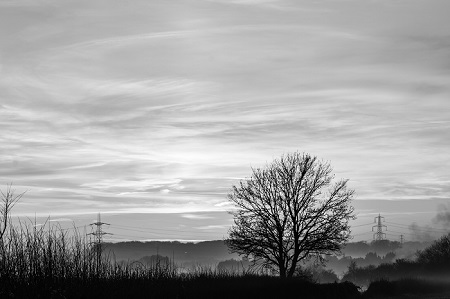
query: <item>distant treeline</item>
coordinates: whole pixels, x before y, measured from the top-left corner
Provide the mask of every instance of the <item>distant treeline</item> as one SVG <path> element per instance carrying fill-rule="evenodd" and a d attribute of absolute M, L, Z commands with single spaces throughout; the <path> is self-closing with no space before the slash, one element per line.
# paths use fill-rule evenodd
<path fill-rule="evenodd" d="M 342 250 L 342 254 L 345 256 L 350 256 L 354 258 L 359 257 L 365 257 L 369 253 L 375 253 L 380 256 L 383 256 L 391 252 L 396 253 L 396 256 L 402 258 L 412 258 L 418 250 L 421 250 L 431 245 L 433 242 L 410 242 L 412 241 L 401 243 L 396 241 L 384 240 L 379 240 L 377 241 L 367 242 L 363 241 L 357 242 L 351 242 L 345 245 Z"/>
<path fill-rule="evenodd" d="M 145 256 L 160 255 L 169 257 L 175 260 L 176 264 L 191 265 L 199 264 L 208 265 L 215 265 L 221 261 L 234 258 L 238 258 L 238 254 L 230 254 L 228 249 L 223 240 L 217 240 L 213 241 L 206 241 L 194 243 L 190 242 L 164 241 L 152 241 L 142 242 L 136 241 L 113 243 L 104 243 L 104 251 L 110 254 L 118 261 L 127 261 L 138 260 Z"/>
<path fill-rule="evenodd" d="M 217 265 L 219 262 L 234 259 L 241 260 L 237 254 L 231 254 L 223 240 L 216 240 L 214 241 L 206 241 L 194 243 L 190 242 L 186 243 L 173 241 L 152 241 L 142 242 L 136 241 L 113 243 L 105 243 L 104 248 L 105 252 L 110 253 L 118 261 L 125 261 L 138 260 L 145 256 L 160 255 L 172 258 L 179 264 L 200 264 Z M 384 257 L 391 252 L 395 253 L 396 258 L 413 258 L 417 250 L 423 249 L 432 243 L 408 242 L 402 244 L 392 241 L 384 240 L 382 241 L 349 243 L 344 246 L 342 253 L 344 257 L 361 258 L 366 259 L 367 253 L 374 253 L 380 257 Z M 357 265 L 364 265 L 364 262 L 360 261 Z M 348 260 L 344 270 L 349 266 Z"/>
<path fill-rule="evenodd" d="M 392 252 L 387 253 L 385 256 L 381 256 L 373 252 L 369 252 L 363 257 L 354 258 L 350 256 L 336 257 L 338 256 L 329 256 L 325 258 L 326 267 L 334 271 L 339 276 L 345 273 L 349 267 L 353 263 L 359 267 L 370 266 L 368 265 L 376 266 L 381 264 L 385 264 L 392 263 L 396 257 L 396 254 Z"/>
<path fill-rule="evenodd" d="M 450 277 L 450 234 L 436 241 L 431 245 L 423 250 L 418 251 L 414 259 L 398 259 L 393 263 L 383 263 L 378 266 L 374 265 L 358 266 L 356 262 L 352 261 L 349 266 L 347 271 L 342 279 L 344 281 L 349 281 L 359 285 L 369 285 L 371 282 L 384 279 L 391 280 L 397 280 L 407 278 L 433 278 L 437 280 Z"/>

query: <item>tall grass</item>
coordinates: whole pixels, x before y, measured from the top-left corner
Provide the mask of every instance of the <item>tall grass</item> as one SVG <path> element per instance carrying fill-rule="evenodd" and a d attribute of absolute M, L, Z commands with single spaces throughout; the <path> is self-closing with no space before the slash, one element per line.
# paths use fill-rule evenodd
<path fill-rule="evenodd" d="M 0 277 L 3 281 L 28 282 L 58 279 L 88 279 L 94 275 L 104 274 L 102 269 L 96 269 L 94 261 L 95 256 L 85 236 L 81 235 L 75 230 L 74 235 L 70 236 L 64 230 L 53 227 L 49 230 L 45 230 L 44 227 L 40 227 L 20 224 L 20 227 L 11 227 L 0 243 Z"/>
<path fill-rule="evenodd" d="M 174 269 L 170 266 L 155 265 L 151 267 L 142 264 L 132 263 L 116 263 L 112 255 L 104 251 L 99 261 L 97 258 L 96 245 L 90 242 L 86 234 L 73 229 L 69 235 L 69 230 L 64 230 L 57 226 L 52 227 L 21 224 L 17 227 L 10 226 L 8 231 L 0 242 L 0 278 L 1 282 L 31 283 L 36 282 L 66 280 L 88 281 L 94 279 L 109 279 L 141 277 L 147 278 L 174 275 Z"/>

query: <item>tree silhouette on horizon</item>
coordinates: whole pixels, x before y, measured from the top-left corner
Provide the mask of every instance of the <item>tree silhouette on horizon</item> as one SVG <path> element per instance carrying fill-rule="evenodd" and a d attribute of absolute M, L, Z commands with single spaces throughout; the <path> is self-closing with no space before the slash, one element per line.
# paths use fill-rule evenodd
<path fill-rule="evenodd" d="M 308 154 L 296 152 L 285 155 L 262 168 L 252 169 L 251 177 L 240 181 L 239 185 L 233 187 L 228 197 L 233 203 L 236 209 L 230 212 L 234 217 L 234 223 L 229 232 L 229 237 L 225 241 L 231 252 L 252 257 L 254 261 L 277 271 L 281 277 L 292 277 L 295 273 L 299 262 L 313 256 L 319 257 L 323 254 L 329 254 L 339 252 L 342 246 L 350 237 L 349 219 L 354 219 L 353 208 L 350 204 L 353 197 L 354 191 L 347 188 L 347 180 L 340 180 L 333 183 L 334 176 L 330 164 L 319 160 Z"/>

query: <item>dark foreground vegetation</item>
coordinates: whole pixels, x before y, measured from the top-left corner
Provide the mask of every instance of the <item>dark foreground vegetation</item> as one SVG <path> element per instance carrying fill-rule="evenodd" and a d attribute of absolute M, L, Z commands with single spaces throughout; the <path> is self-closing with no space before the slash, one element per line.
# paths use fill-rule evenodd
<path fill-rule="evenodd" d="M 351 283 L 329 284 L 319 284 L 293 279 L 281 279 L 276 277 L 260 276 L 247 276 L 237 277 L 213 274 L 199 274 L 199 275 L 168 277 L 132 277 L 92 279 L 88 280 L 65 279 L 36 281 L 31 284 L 16 284 L 3 289 L 0 294 L 1 298 L 281 298 L 285 297 L 294 298 L 359 298 L 360 294 L 355 286 Z"/>
<path fill-rule="evenodd" d="M 433 281 L 414 279 L 404 279 L 393 281 L 373 279 L 366 292 L 360 294 L 358 286 L 351 282 L 331 283 L 319 284 L 304 276 L 282 279 L 278 277 L 249 272 L 242 274 L 205 269 L 181 274 L 172 263 L 155 263 L 151 264 L 114 262 L 114 257 L 103 254 L 99 261 L 96 249 L 83 234 L 68 235 L 66 231 L 59 229 L 46 229 L 33 226 L 22 226 L 18 228 L 10 227 L 0 244 L 0 298 L 281 298 L 286 297 L 295 298 L 422 298 L 420 297 L 401 297 L 407 294 L 420 295 L 425 298 L 427 294 L 450 292 L 450 288 L 445 281 Z M 426 250 L 422 254 L 430 253 Z"/>
<path fill-rule="evenodd" d="M 24 226 L 16 227 L 10 226 L 0 242 L 0 298 L 280 298 L 286 296 L 294 298 L 357 298 L 359 294 L 357 287 L 350 283 L 317 284 L 303 278 L 281 279 L 277 277 L 248 272 L 242 275 L 205 269 L 187 273 L 179 273 L 173 263 L 146 265 L 139 263 L 131 263 L 115 262 L 113 257 L 103 254 L 99 260 L 98 247 L 93 246 L 85 235 L 77 233 L 70 235 L 64 230 L 42 226 Z"/>
<path fill-rule="evenodd" d="M 382 298 L 407 298 L 411 299 L 422 298 L 450 298 L 450 280 L 440 279 L 441 280 L 427 279 L 415 279 L 407 278 L 405 279 L 391 281 L 383 279 L 372 282 L 366 292 L 363 294 L 362 298 L 371 298 L 375 299 Z"/>

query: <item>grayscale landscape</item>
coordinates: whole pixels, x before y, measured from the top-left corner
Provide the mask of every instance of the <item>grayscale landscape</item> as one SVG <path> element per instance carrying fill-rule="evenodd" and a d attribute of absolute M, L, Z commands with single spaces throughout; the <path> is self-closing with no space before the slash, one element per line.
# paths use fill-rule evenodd
<path fill-rule="evenodd" d="M 145 0 L 0 0 L 0 298 L 423 298 L 450 298 L 450 17 L 449 0 L 173 0 L 167 1 Z"/>

